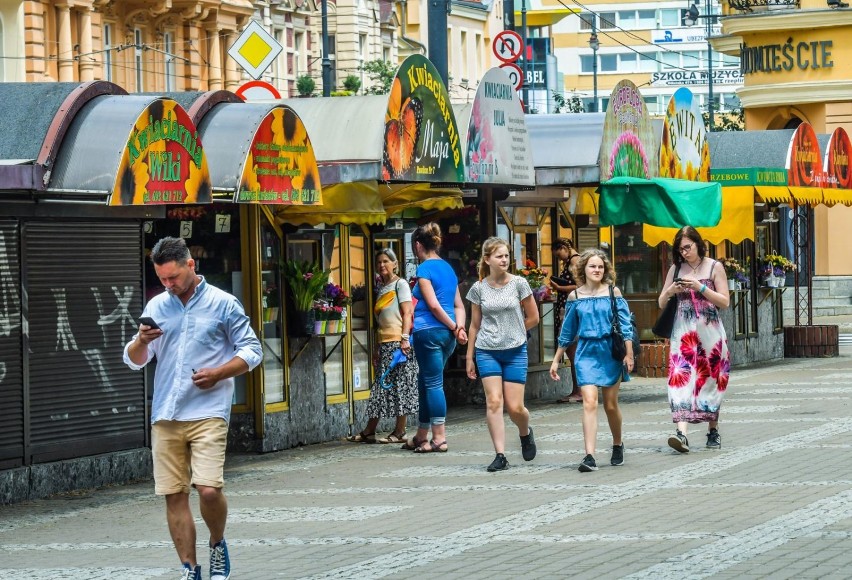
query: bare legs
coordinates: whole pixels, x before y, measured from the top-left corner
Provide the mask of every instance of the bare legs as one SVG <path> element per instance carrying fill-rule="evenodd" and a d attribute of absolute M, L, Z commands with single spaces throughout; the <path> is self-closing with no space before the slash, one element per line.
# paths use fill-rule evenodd
<path fill-rule="evenodd" d="M 683 435 L 687 435 L 687 429 L 688 423 L 681 421 L 677 423 L 677 428 Z M 718 429 L 718 420 L 714 421 L 708 421 L 708 429 Z"/>
<path fill-rule="evenodd" d="M 189 563 L 193 567 L 197 566 L 196 545 L 196 530 L 189 503 L 189 493 L 177 493 L 166 496 L 167 520 L 171 537 L 181 562 Z M 223 539 L 227 516 L 227 501 L 221 489 L 205 486 L 197 486 L 201 514 L 210 532 L 210 545 L 214 544 Z"/>
<path fill-rule="evenodd" d="M 581 389 L 583 400 L 583 415 L 582 419 L 585 453 L 589 455 L 594 455 L 598 423 L 597 413 L 598 405 L 598 387 L 594 385 L 583 385 Z M 603 388 L 604 408 L 613 440 L 613 445 L 620 445 L 622 441 L 622 415 L 618 403 L 620 383 L 613 386 Z"/>
<path fill-rule="evenodd" d="M 524 405 L 524 384 L 504 382 L 501 377 L 495 376 L 481 378 L 485 392 L 487 409 L 486 416 L 489 431 L 496 453 L 505 453 L 505 426 L 503 418 L 504 407 L 514 424 L 518 427 L 519 435 L 524 436 L 529 435 L 529 411 Z"/>

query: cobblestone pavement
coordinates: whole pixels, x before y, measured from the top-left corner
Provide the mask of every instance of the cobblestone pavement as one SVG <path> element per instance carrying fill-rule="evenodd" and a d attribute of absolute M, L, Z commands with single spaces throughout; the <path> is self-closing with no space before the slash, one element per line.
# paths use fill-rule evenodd
<path fill-rule="evenodd" d="M 583 453 L 579 405 L 534 404 L 530 406 L 540 454 L 532 463 L 523 462 L 515 429 L 507 428 L 509 471 L 489 474 L 484 469 L 493 457 L 482 409 L 451 410 L 448 429 L 450 452 L 417 456 L 393 446 L 329 443 L 272 454 L 230 457 L 226 477 L 230 511 L 228 536 L 235 579 L 296 578 L 648 578 L 849 578 L 852 574 L 852 415 L 850 411 L 852 350 L 843 347 L 840 358 L 786 360 L 770 365 L 734 369 L 721 417 L 722 450 L 705 450 L 704 424 L 690 430 L 691 454 L 678 455 L 665 444 L 673 430 L 661 379 L 637 379 L 622 388 L 622 406 L 625 423 L 626 465 L 609 466 L 610 441 L 602 409 L 597 455 L 600 471 L 584 474 L 576 470 Z M 154 497 L 151 482 L 142 483 L 0 508 L 0 577 L 4 579 L 177 579 L 179 565 L 168 537 L 162 499 Z M 200 544 L 205 544 L 203 524 L 199 521 Z"/>

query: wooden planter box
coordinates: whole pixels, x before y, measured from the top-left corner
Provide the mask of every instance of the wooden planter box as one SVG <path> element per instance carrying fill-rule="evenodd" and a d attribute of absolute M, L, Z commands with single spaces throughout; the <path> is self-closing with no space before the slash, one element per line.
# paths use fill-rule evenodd
<path fill-rule="evenodd" d="M 815 325 L 813 326 L 789 326 L 784 328 L 784 358 L 804 358 L 835 357 L 839 356 L 839 325 Z"/>
<path fill-rule="evenodd" d="M 650 343 L 642 342 L 642 350 L 635 367 L 634 374 L 643 377 L 668 377 L 669 340 Z"/>

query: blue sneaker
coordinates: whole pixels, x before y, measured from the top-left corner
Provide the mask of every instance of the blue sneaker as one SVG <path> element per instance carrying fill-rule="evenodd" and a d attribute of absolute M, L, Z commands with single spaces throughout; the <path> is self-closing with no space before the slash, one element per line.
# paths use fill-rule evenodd
<path fill-rule="evenodd" d="M 230 564 L 227 546 L 225 539 L 221 539 L 218 543 L 210 547 L 210 567 L 209 572 L 210 576 L 210 580 L 228 580 L 230 576 Z"/>
<path fill-rule="evenodd" d="M 189 563 L 184 563 L 182 575 L 179 580 L 202 580 L 201 565 L 196 565 L 194 569 Z"/>

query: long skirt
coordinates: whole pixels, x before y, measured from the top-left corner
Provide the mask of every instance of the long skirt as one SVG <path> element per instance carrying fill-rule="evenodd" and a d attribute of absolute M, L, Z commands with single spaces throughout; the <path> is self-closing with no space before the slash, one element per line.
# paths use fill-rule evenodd
<path fill-rule="evenodd" d="M 381 378 L 385 371 L 390 366 L 395 351 L 401 346 L 399 341 L 379 343 L 379 368 L 372 386 L 367 411 L 368 418 L 393 417 L 416 415 L 419 407 L 417 379 L 419 370 L 417 361 L 412 350 L 406 362 L 399 363 L 389 372 L 384 381 L 385 386 L 392 385 L 389 389 L 381 387 Z"/>

